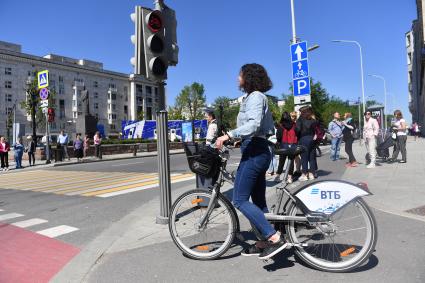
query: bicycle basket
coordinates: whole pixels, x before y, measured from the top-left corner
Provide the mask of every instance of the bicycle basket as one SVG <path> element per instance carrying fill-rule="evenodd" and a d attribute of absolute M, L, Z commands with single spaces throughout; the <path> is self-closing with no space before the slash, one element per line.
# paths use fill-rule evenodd
<path fill-rule="evenodd" d="M 214 177 L 219 169 L 221 163 L 221 159 L 217 151 L 209 146 L 203 144 L 193 143 L 184 143 L 184 147 L 188 162 L 191 171 L 199 175 L 207 177 Z"/>

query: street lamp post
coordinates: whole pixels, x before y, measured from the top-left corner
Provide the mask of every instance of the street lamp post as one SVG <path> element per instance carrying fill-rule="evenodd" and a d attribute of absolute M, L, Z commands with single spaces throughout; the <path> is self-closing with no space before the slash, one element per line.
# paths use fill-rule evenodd
<path fill-rule="evenodd" d="M 386 113 L 387 107 L 387 95 L 386 82 L 385 78 L 379 75 L 371 74 L 369 76 L 377 78 L 383 80 L 384 84 L 384 109 L 383 114 L 384 118 L 384 122 L 385 132 L 387 129 L 387 121 L 385 111 Z"/>
<path fill-rule="evenodd" d="M 362 92 L 363 110 L 363 114 L 365 111 L 365 103 L 364 84 L 364 76 L 363 65 L 363 61 L 362 48 L 358 41 L 351 40 L 332 40 L 332 42 L 352 43 L 356 44 L 359 48 L 360 56 L 360 60 L 361 78 L 361 88 Z M 361 130 L 361 120 L 359 116 L 359 124 Z"/>
<path fill-rule="evenodd" d="M 297 43 L 296 32 L 295 21 L 294 4 L 294 0 L 291 0 L 291 11 L 292 27 L 292 42 L 293 44 Z"/>

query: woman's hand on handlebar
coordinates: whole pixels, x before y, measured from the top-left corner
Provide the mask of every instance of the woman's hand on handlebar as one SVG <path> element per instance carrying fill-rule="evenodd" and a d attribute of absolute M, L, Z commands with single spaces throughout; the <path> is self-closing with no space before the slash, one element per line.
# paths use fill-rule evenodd
<path fill-rule="evenodd" d="M 221 149 L 222 149 L 224 142 L 230 139 L 228 135 L 224 135 L 222 136 L 218 138 L 217 137 L 216 144 L 216 148 Z"/>

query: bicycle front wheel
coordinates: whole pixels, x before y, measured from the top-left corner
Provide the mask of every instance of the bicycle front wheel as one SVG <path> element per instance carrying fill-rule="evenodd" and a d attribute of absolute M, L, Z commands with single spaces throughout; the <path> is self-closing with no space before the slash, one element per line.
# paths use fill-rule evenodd
<path fill-rule="evenodd" d="M 206 220 L 205 226 L 200 227 L 200 220 L 206 215 L 208 205 L 212 198 L 212 193 L 204 190 L 193 190 L 183 194 L 177 199 L 172 207 L 169 219 L 169 230 L 174 242 L 181 251 L 187 256 L 194 259 L 205 260 L 216 259 L 225 253 L 230 247 L 234 240 L 237 229 L 237 217 L 232 210 L 230 202 L 219 193 L 214 207 L 210 215 Z"/>
<path fill-rule="evenodd" d="M 366 261 L 374 251 L 377 240 L 377 228 L 376 221 L 372 212 L 365 202 L 359 198 L 346 205 L 332 215 L 329 222 L 313 223 L 309 224 L 290 221 L 287 227 L 288 236 L 290 241 L 295 244 L 296 248 L 295 253 L 305 262 L 314 268 L 325 271 L 334 272 L 348 272 L 358 267 Z M 289 210 L 289 216 L 304 215 L 294 203 Z"/>

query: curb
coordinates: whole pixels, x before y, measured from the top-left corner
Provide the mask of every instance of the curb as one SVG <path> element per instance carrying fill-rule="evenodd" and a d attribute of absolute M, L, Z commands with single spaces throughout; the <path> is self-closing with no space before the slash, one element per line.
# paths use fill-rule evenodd
<path fill-rule="evenodd" d="M 82 164 L 98 162 L 104 162 L 121 160 L 132 159 L 147 157 L 157 156 L 158 155 L 156 151 L 145 155 L 135 156 L 120 157 L 116 158 L 106 159 L 101 159 L 85 160 L 82 162 L 75 162 L 77 161 L 62 163 L 52 163 L 52 167 L 57 167 L 71 165 Z M 169 156 L 170 155 L 184 154 L 184 151 L 180 151 L 182 152 L 169 152 Z"/>

